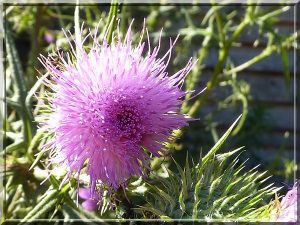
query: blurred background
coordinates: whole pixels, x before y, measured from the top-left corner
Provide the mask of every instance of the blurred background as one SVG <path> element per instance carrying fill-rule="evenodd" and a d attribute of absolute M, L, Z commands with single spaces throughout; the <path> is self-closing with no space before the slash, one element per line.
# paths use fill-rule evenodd
<path fill-rule="evenodd" d="M 294 131 L 299 139 L 299 130 L 294 130 L 294 86 L 299 80 L 294 69 L 294 53 L 295 35 L 294 6 L 282 5 L 204 5 L 150 5 L 120 4 L 116 15 L 120 19 L 120 30 L 124 33 L 132 19 L 136 19 L 133 25 L 135 32 L 140 32 L 145 18 L 151 41 L 151 46 L 157 44 L 160 31 L 163 27 L 161 56 L 169 47 L 169 38 L 175 39 L 178 33 L 180 37 L 173 52 L 168 70 L 171 74 L 184 66 L 191 57 L 199 60 L 186 80 L 184 88 L 198 92 L 207 87 L 204 93 L 184 104 L 181 111 L 201 120 L 190 123 L 172 146 L 175 159 L 180 162 L 187 153 L 193 157 L 199 158 L 200 152 L 206 153 L 241 113 L 242 117 L 230 138 L 225 144 L 224 152 L 243 146 L 245 150 L 241 155 L 242 161 L 249 159 L 246 165 L 249 169 L 261 163 L 260 170 L 268 170 L 273 176 L 268 182 L 273 182 L 278 186 L 284 186 L 283 193 L 294 183 L 294 174 L 296 170 L 294 159 Z M 39 114 L 36 98 L 31 98 L 33 90 L 39 97 L 43 95 L 45 88 L 42 84 L 37 84 L 37 78 L 46 72 L 37 59 L 40 53 L 44 55 L 60 49 L 65 51 L 70 49 L 61 28 L 74 32 L 74 5 L 62 4 L 41 5 L 4 5 L 6 37 L 6 55 L 5 72 L 7 113 L 5 120 L 6 169 L 16 168 L 5 176 L 6 184 L 17 179 L 16 185 L 22 184 L 24 188 L 30 189 L 35 178 L 28 169 L 42 142 L 31 146 L 30 141 L 34 136 L 37 126 L 33 119 Z M 80 6 L 80 24 L 84 21 L 84 33 L 96 26 L 101 18 L 100 31 L 104 29 L 110 5 L 99 5 L 87 4 Z M 24 137 L 24 116 L 28 118 L 31 135 Z M 22 93 L 29 94 L 29 98 L 22 97 Z M 25 114 L 17 110 L 21 107 Z M 29 160 L 21 159 L 29 155 Z M 21 175 L 29 179 L 25 181 Z M 20 105 L 16 105 L 20 99 Z M 22 213 L 15 216 L 20 217 Z"/>

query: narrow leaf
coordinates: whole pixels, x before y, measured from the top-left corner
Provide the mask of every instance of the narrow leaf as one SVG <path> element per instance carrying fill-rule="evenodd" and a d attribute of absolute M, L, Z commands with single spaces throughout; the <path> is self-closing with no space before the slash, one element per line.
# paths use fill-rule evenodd
<path fill-rule="evenodd" d="M 203 164 L 206 164 L 209 159 L 213 157 L 213 155 L 217 152 L 229 135 L 238 121 L 241 117 L 243 115 L 240 115 L 230 127 L 225 133 L 212 148 L 204 157 L 203 160 Z"/>
<path fill-rule="evenodd" d="M 58 192 L 57 190 L 47 190 L 46 193 L 47 193 L 46 197 L 41 200 L 23 219 L 21 222 L 22 223 L 27 222 L 25 221 L 36 219 L 40 217 L 43 213 L 45 213 L 53 208 L 58 200 L 57 198 Z"/>

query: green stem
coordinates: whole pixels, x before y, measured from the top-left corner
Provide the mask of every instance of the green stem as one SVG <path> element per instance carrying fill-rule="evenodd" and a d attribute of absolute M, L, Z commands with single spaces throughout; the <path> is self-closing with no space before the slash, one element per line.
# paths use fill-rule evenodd
<path fill-rule="evenodd" d="M 33 74 L 35 73 L 35 69 L 34 69 L 37 65 L 38 59 L 37 61 L 37 57 L 40 51 L 41 51 L 40 47 L 41 47 L 40 39 L 41 29 L 43 21 L 43 16 L 45 7 L 43 6 L 36 6 L 36 8 L 34 18 L 33 32 L 31 34 L 31 47 L 29 55 L 28 65 L 29 65 L 26 70 L 25 74 Z M 30 83 L 35 82 L 35 80 L 31 79 L 29 85 L 30 87 Z M 30 76 L 29 78 L 34 78 L 34 76 Z"/>
<path fill-rule="evenodd" d="M 261 22 L 266 20 L 270 18 L 274 18 L 278 16 L 284 12 L 289 10 L 290 8 L 290 6 L 284 6 L 286 7 L 281 7 L 278 9 L 270 12 L 266 14 L 262 14 L 264 15 L 260 16 L 260 20 Z"/>
<path fill-rule="evenodd" d="M 93 22 L 92 21 L 92 17 L 91 12 L 89 7 L 85 7 L 85 11 L 86 19 L 88 22 L 89 23 Z"/>
<path fill-rule="evenodd" d="M 243 112 L 240 120 L 235 128 L 232 132 L 232 134 L 233 136 L 237 134 L 238 134 L 238 133 L 243 126 L 244 123 L 247 117 L 248 113 L 248 103 L 247 99 L 244 95 L 240 95 L 240 97 L 239 97 L 242 103 L 243 108 Z"/>
<path fill-rule="evenodd" d="M 230 70 L 225 73 L 227 75 L 232 73 L 236 73 L 241 71 L 260 61 L 265 58 L 269 56 L 275 51 L 276 51 L 276 46 L 272 45 L 273 46 L 268 46 L 267 48 L 263 50 L 263 52 L 246 62 Z"/>
<path fill-rule="evenodd" d="M 126 27 L 126 11 L 128 6 L 127 5 L 123 3 L 121 10 L 121 13 L 120 18 L 121 16 L 120 25 L 120 31 L 123 35 L 125 33 Z"/>
<path fill-rule="evenodd" d="M 208 52 L 209 47 L 209 43 L 212 39 L 213 34 L 213 25 L 212 21 L 214 20 L 210 20 L 210 25 L 206 28 L 205 32 L 206 32 L 210 35 L 206 35 L 202 43 L 202 45 L 199 51 L 199 55 L 197 64 L 195 70 L 196 72 L 192 74 L 191 82 L 188 83 L 187 90 L 194 90 L 196 87 L 197 81 L 198 81 L 202 71 L 202 68 L 203 62 Z M 183 113 L 187 113 L 189 108 L 189 103 L 187 100 L 191 98 L 192 94 L 188 94 L 185 96 L 185 100 L 183 103 L 181 110 Z"/>
<path fill-rule="evenodd" d="M 222 20 L 220 16 L 218 7 L 217 6 L 213 6 L 215 9 L 216 22 L 219 36 L 220 42 L 220 48 L 223 48 L 225 46 L 226 40 L 225 34 L 224 32 Z"/>
<path fill-rule="evenodd" d="M 114 30 L 115 30 L 117 18 L 118 8 L 118 3 L 114 0 L 112 0 L 111 3 L 110 9 L 108 17 L 108 19 L 105 30 L 106 36 L 106 41 L 110 44 L 112 41 L 112 35 Z"/>
<path fill-rule="evenodd" d="M 232 35 L 230 39 L 229 40 L 225 42 L 224 48 L 220 49 L 218 62 L 213 72 L 211 80 L 207 83 L 207 88 L 203 94 L 200 98 L 196 100 L 189 110 L 188 115 L 192 117 L 196 115 L 199 109 L 203 104 L 210 94 L 212 90 L 218 83 L 218 77 L 221 72 L 222 72 L 223 66 L 224 63 L 228 55 L 230 47 L 232 46 L 233 42 L 237 40 L 243 30 L 245 29 L 249 22 L 247 15 L 244 20 L 240 24 Z"/>
<path fill-rule="evenodd" d="M 261 53 L 248 61 L 230 70 L 225 72 L 226 75 L 239 72 L 253 65 L 263 59 L 269 56 L 275 52 L 277 51 L 278 47 L 275 43 L 274 45 L 270 45 L 265 48 Z M 296 37 L 296 33 L 287 38 L 286 40 L 282 45 L 283 47 L 287 47 Z"/>
<path fill-rule="evenodd" d="M 10 64 L 12 72 L 13 75 L 16 83 L 17 88 L 16 91 L 16 98 L 21 107 L 21 110 L 18 110 L 18 114 L 19 112 L 21 119 L 22 117 L 23 125 L 24 141 L 28 146 L 30 143 L 32 138 L 34 133 L 35 133 L 35 128 L 33 122 L 34 121 L 31 109 L 27 108 L 26 103 L 27 89 L 25 85 L 25 82 L 23 70 L 22 70 L 19 58 L 11 33 L 10 29 L 9 24 L 6 24 L 6 37 L 5 41 L 8 60 L 9 65 Z"/>

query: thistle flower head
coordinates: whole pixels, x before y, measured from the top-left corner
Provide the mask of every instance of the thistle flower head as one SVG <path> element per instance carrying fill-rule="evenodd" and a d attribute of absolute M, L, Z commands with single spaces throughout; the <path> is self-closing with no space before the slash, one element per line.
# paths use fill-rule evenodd
<path fill-rule="evenodd" d="M 299 185 L 295 184 L 292 189 L 288 191 L 286 195 L 282 198 L 282 200 L 280 204 L 280 211 L 279 215 L 276 221 L 279 222 L 297 222 L 297 216 L 300 216 L 300 212 L 299 208 L 297 211 L 297 202 L 298 194 L 297 190 L 297 186 Z"/>
<path fill-rule="evenodd" d="M 90 179 L 91 193 L 100 185 L 105 185 L 115 190 L 124 185 L 131 176 L 139 176 L 143 174 L 151 155 L 160 156 L 164 154 L 164 144 L 170 141 L 171 131 L 187 125 L 188 118 L 178 111 L 186 92 L 181 90 L 181 84 L 193 65 L 191 59 L 184 68 L 173 75 L 169 75 L 166 71 L 174 44 L 170 40 L 170 48 L 164 56 L 159 58 L 158 54 L 160 46 L 160 40 L 158 46 L 151 50 L 149 44 L 147 54 L 144 50 L 146 45 L 141 39 L 139 44 L 133 46 L 130 26 L 123 42 L 119 33 L 112 43 L 107 43 L 105 36 L 100 43 L 97 38 L 97 29 L 86 36 L 85 40 L 91 36 L 93 40 L 93 45 L 89 50 L 85 50 L 84 41 L 80 43 L 76 42 L 77 56 L 74 51 L 66 54 L 58 53 L 60 64 L 55 64 L 53 58 L 41 56 L 40 60 L 46 69 L 50 72 L 51 76 L 45 83 L 53 90 L 48 99 L 51 113 L 44 116 L 45 120 L 41 125 L 49 132 L 54 134 L 52 141 L 47 144 L 46 148 L 51 150 L 50 164 L 65 164 L 68 168 L 68 176 L 80 173 L 86 163 L 86 172 Z M 71 60 L 72 53 L 76 58 L 75 62 Z"/>
<path fill-rule="evenodd" d="M 293 187 L 287 193 L 282 199 L 280 203 L 278 196 L 277 198 L 277 195 L 275 195 L 275 200 L 272 202 L 270 214 L 270 219 L 271 221 L 282 222 L 297 222 L 297 219 L 300 215 L 300 210 L 297 206 L 298 199 L 299 197 L 299 192 L 296 190 L 299 188 L 299 184 L 296 182 Z"/>

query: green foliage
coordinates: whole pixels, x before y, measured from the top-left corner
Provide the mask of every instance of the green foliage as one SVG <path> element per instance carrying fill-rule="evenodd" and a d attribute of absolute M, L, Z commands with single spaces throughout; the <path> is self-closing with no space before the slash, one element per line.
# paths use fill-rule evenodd
<path fill-rule="evenodd" d="M 22 69 L 20 63 L 19 57 L 11 35 L 10 27 L 8 25 L 6 28 L 6 43 L 7 55 L 9 63 L 11 67 L 13 77 L 15 84 L 15 93 L 12 97 L 11 101 L 15 103 L 20 106 L 15 109 L 19 113 L 23 123 L 23 131 L 24 135 L 23 138 L 26 144 L 30 144 L 31 139 L 34 133 L 33 116 L 30 109 L 26 103 L 27 90 Z"/>
<path fill-rule="evenodd" d="M 238 156 L 234 158 L 232 157 L 243 148 L 241 148 L 222 154 L 215 154 L 232 131 L 236 121 L 205 156 L 201 157 L 197 165 L 187 157 L 184 168 L 181 167 L 174 161 L 177 167 L 177 174 L 166 168 L 164 169 L 168 177 L 164 178 L 157 176 L 145 185 L 150 189 L 146 194 L 146 198 L 147 204 L 136 210 L 142 213 L 146 216 L 145 212 L 149 212 L 162 219 L 168 218 L 173 219 L 201 219 L 205 220 L 216 219 L 222 219 L 247 221 L 268 221 L 269 217 L 268 207 L 265 203 L 281 188 L 275 188 L 271 184 L 263 186 L 269 177 L 265 178 L 266 172 L 261 173 L 256 170 L 256 167 L 248 171 L 244 170 L 244 163 L 238 164 Z"/>
<path fill-rule="evenodd" d="M 203 150 L 218 139 L 218 131 L 225 121 L 221 124 L 217 117 L 225 111 L 235 112 L 244 114 L 233 133 L 238 140 L 240 135 L 249 137 L 250 141 L 253 134 L 257 137 L 266 130 L 255 124 L 263 124 L 264 122 L 260 116 L 256 117 L 251 129 L 243 129 L 247 121 L 256 111 L 257 103 L 252 100 L 250 83 L 246 81 L 239 74 L 246 70 L 250 71 L 255 64 L 262 62 L 267 58 L 276 55 L 281 56 L 282 62 L 278 61 L 278 64 L 282 63 L 282 68 L 287 89 L 292 88 L 287 85 L 290 81 L 290 65 L 292 60 L 287 54 L 295 44 L 295 33 L 285 34 L 274 28 L 279 20 L 278 17 L 290 10 L 290 6 L 276 5 L 268 7 L 253 4 L 237 7 L 226 5 L 206 6 L 190 5 L 168 6 L 152 6 L 150 14 L 145 14 L 150 25 L 149 30 L 156 31 L 158 26 L 164 26 L 163 37 L 175 36 L 180 33 L 183 44 L 177 46 L 173 67 L 176 71 L 186 60 L 188 55 L 192 55 L 199 60 L 185 81 L 185 90 L 200 90 L 207 87 L 203 94 L 183 103 L 181 111 L 191 116 L 201 118 L 201 122 L 182 132 L 176 132 L 176 137 L 182 137 L 180 143 L 172 146 L 178 150 L 191 149 L 198 152 L 203 146 Z M 254 37 L 247 42 L 248 48 L 257 49 L 257 55 L 242 62 L 234 63 L 234 51 L 243 45 L 243 40 L 248 34 Z M 210 66 L 212 53 L 214 52 L 216 64 Z M 137 16 L 135 8 L 127 8 L 133 16 Z M 204 113 L 203 108 L 212 107 L 210 112 Z M 188 94 L 185 99 L 190 99 L 193 94 Z M 252 145 L 250 151 L 260 146 Z M 268 104 L 261 107 L 269 108 Z M 154 34 L 154 40 L 159 36 Z M 238 51 L 245 51 L 244 47 Z M 225 92 L 222 96 L 217 94 Z M 203 132 L 198 132 L 199 128 Z"/>
<path fill-rule="evenodd" d="M 219 219 L 242 220 L 249 220 L 253 221 L 261 219 L 267 220 L 269 215 L 265 210 L 264 200 L 268 199 L 278 190 L 270 185 L 263 189 L 259 189 L 264 180 L 259 180 L 265 173 L 260 174 L 256 171 L 249 171 L 245 173 L 241 173 L 242 165 L 236 168 L 234 168 L 238 160 L 236 157 L 230 165 L 224 166 L 233 152 L 217 155 L 208 161 L 207 166 L 201 165 L 201 161 L 195 165 L 193 163 L 191 168 L 187 166 L 183 169 L 179 167 L 179 174 L 174 174 L 168 169 L 168 178 L 157 179 L 157 183 L 150 185 L 151 193 L 147 199 L 149 204 L 141 207 L 142 210 L 151 212 L 160 218 L 165 218 L 167 217 L 175 219 L 179 218 L 188 219 Z M 258 179 L 260 182 L 255 183 Z M 187 177 L 191 177 L 190 181 Z"/>

